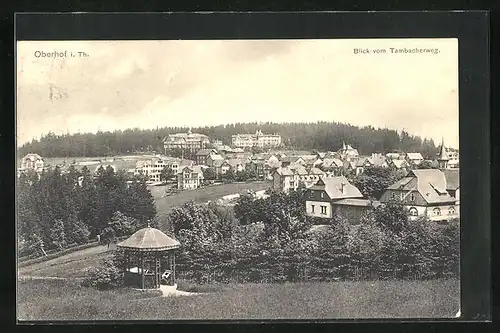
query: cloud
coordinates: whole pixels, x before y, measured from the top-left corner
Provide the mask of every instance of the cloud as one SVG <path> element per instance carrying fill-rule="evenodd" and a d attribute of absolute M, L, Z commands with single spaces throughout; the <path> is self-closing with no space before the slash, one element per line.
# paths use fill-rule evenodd
<path fill-rule="evenodd" d="M 21 142 L 46 132 L 48 127 L 56 132 L 84 130 L 96 131 L 95 124 L 104 124 L 111 130 L 132 126 L 149 128 L 159 126 L 215 124 L 248 121 L 309 121 L 326 120 L 343 121 L 363 126 L 370 125 L 400 129 L 404 128 L 419 135 L 435 137 L 445 135 L 445 140 L 458 143 L 458 52 L 456 40 L 290 40 L 216 41 L 21 42 L 18 46 L 18 135 Z M 353 55 L 353 47 L 385 48 L 402 47 L 440 47 L 439 55 Z M 33 52 L 40 49 L 53 50 L 84 51 L 90 56 L 85 58 L 49 59 L 34 58 Z M 54 101 L 49 98 L 51 84 L 66 92 L 67 97 Z"/>

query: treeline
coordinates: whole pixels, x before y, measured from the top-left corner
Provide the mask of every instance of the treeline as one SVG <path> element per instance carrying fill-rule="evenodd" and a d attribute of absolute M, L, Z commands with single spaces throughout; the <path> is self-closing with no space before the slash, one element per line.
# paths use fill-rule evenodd
<path fill-rule="evenodd" d="M 457 221 L 443 227 L 425 220 L 409 221 L 407 213 L 400 205 L 394 204 L 373 208 L 363 215 L 359 221 L 348 221 L 340 215 L 322 222 L 329 225 L 324 229 L 316 232 L 310 231 L 312 220 L 306 217 L 302 208 L 305 198 L 300 190 L 287 195 L 280 193 L 271 193 L 269 198 L 253 200 L 249 197 L 242 197 L 235 208 L 234 219 L 226 213 L 221 215 L 221 206 L 187 204 L 173 211 L 170 217 L 174 233 L 183 245 L 177 261 L 179 277 L 198 283 L 222 283 L 320 281 L 382 279 L 425 279 L 458 277 L 459 257 L 459 229 Z"/>
<path fill-rule="evenodd" d="M 147 225 L 148 221 L 154 218 L 156 213 L 153 197 L 147 188 L 144 180 L 140 179 L 128 185 L 124 173 L 115 173 L 111 167 L 105 169 L 101 167 L 94 177 L 85 166 L 81 172 L 71 166 L 68 172 L 63 175 L 57 167 L 52 170 L 38 175 L 34 172 L 22 173 L 18 179 L 17 190 L 17 224 L 19 251 L 18 256 L 33 254 L 43 255 L 43 250 L 62 249 L 75 244 L 82 244 L 96 238 L 98 234 L 105 238 L 112 238 L 130 234 L 139 228 Z"/>
<path fill-rule="evenodd" d="M 360 154 L 369 154 L 373 152 L 380 152 L 385 153 L 391 151 L 420 152 L 426 157 L 433 158 L 438 151 L 433 140 L 423 139 L 403 131 L 399 134 L 396 130 L 375 128 L 371 126 L 361 127 L 334 122 L 298 123 L 258 123 L 254 122 L 192 128 L 193 132 L 207 135 L 213 140 L 221 140 L 226 144 L 231 144 L 231 136 L 240 133 L 255 133 L 256 129 L 268 134 L 277 133 L 281 135 L 284 144 L 293 149 L 307 150 L 335 151 L 341 148 L 343 142 L 357 148 Z M 23 156 L 28 153 L 37 153 L 44 157 L 86 157 L 130 154 L 136 152 L 154 151 L 164 152 L 162 139 L 169 134 L 187 132 L 188 128 L 184 127 L 165 127 L 151 130 L 130 129 L 122 131 L 90 133 L 82 134 L 68 134 L 58 135 L 51 133 L 42 136 L 40 140 L 34 140 L 19 147 L 19 155 Z"/>

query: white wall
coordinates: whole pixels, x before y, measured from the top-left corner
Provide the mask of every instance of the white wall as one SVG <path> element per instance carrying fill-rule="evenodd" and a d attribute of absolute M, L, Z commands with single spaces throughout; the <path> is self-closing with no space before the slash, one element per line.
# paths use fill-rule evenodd
<path fill-rule="evenodd" d="M 332 208 L 330 203 L 326 202 L 310 201 L 306 201 L 306 214 L 309 216 L 324 218 L 331 218 L 332 216 Z M 321 206 L 325 206 L 326 208 L 326 214 L 322 214 L 321 211 Z M 312 211 L 312 207 L 314 204 L 314 212 Z"/>

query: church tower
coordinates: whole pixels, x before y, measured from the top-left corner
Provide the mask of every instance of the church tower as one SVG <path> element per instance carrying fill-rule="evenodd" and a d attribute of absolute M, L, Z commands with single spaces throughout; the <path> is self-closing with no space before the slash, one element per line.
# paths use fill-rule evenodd
<path fill-rule="evenodd" d="M 444 144 L 444 138 L 443 138 L 439 153 L 438 154 L 437 159 L 439 166 L 440 169 L 446 169 L 448 165 L 449 158 Z"/>

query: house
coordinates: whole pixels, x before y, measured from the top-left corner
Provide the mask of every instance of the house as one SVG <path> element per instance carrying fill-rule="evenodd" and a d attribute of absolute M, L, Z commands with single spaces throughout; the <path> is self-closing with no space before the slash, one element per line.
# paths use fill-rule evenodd
<path fill-rule="evenodd" d="M 196 154 L 196 163 L 199 165 L 207 165 L 207 158 L 211 155 L 215 155 L 217 154 L 217 150 L 213 149 L 200 149 Z"/>
<path fill-rule="evenodd" d="M 306 169 L 305 167 L 299 164 L 296 164 L 285 167 L 280 167 L 275 170 L 272 174 L 273 184 L 273 189 L 282 192 L 288 192 L 291 190 L 298 190 L 300 183 L 307 187 L 311 186 L 315 183 L 322 177 L 326 176 L 325 172 L 317 168 Z"/>
<path fill-rule="evenodd" d="M 216 164 L 222 163 L 224 160 L 224 159 L 221 155 L 217 154 L 210 154 L 206 159 L 206 165 L 210 167 L 216 167 L 214 164 L 215 160 L 216 161 L 222 161 L 220 162 L 215 163 Z"/>
<path fill-rule="evenodd" d="M 284 167 L 294 164 L 299 164 L 304 165 L 305 163 L 304 159 L 302 157 L 298 156 L 288 156 L 281 158 L 280 163 L 281 161 L 281 166 L 285 166 Z"/>
<path fill-rule="evenodd" d="M 409 170 L 410 165 L 409 164 L 406 160 L 402 159 L 391 159 L 388 164 L 390 165 L 388 166 L 396 170 Z"/>
<path fill-rule="evenodd" d="M 42 172 L 44 168 L 44 161 L 42 157 L 40 155 L 32 153 L 28 154 L 22 158 L 21 163 L 21 168 L 20 166 L 21 171 L 28 170 L 33 170 L 37 172 Z"/>
<path fill-rule="evenodd" d="M 251 172 L 252 172 L 257 175 L 258 178 L 266 178 L 265 169 L 266 162 L 263 160 L 249 160 L 251 161 L 247 162 L 245 168 Z"/>
<path fill-rule="evenodd" d="M 244 160 L 238 159 L 229 159 L 225 161 L 229 166 L 230 169 L 234 172 L 243 172 L 245 169 L 246 164 Z"/>
<path fill-rule="evenodd" d="M 358 175 L 362 173 L 363 173 L 366 168 L 375 167 L 387 168 L 389 165 L 384 155 L 378 154 L 374 153 L 376 154 L 373 154 L 369 157 L 360 157 L 355 163 L 355 174 Z"/>
<path fill-rule="evenodd" d="M 414 166 L 418 165 L 423 162 L 424 159 L 423 158 L 421 154 L 422 153 L 406 153 L 406 160 L 409 164 L 410 166 Z"/>
<path fill-rule="evenodd" d="M 185 166 L 177 175 L 177 181 L 178 189 L 183 190 L 192 189 L 196 189 L 200 187 L 204 178 L 203 175 L 203 171 L 201 166 Z"/>
<path fill-rule="evenodd" d="M 359 156 L 358 150 L 354 148 L 350 145 L 346 145 L 344 141 L 342 147 L 338 151 L 339 156 L 340 154 L 340 159 L 344 160 L 345 161 L 350 161 L 358 158 Z"/>
<path fill-rule="evenodd" d="M 396 152 L 390 152 L 385 155 L 388 160 L 403 160 L 405 159 L 405 155 L 404 153 Z"/>
<path fill-rule="evenodd" d="M 304 155 L 300 156 L 304 162 L 304 166 L 309 167 L 309 168 L 316 167 L 322 164 L 322 160 L 315 155 Z"/>
<path fill-rule="evenodd" d="M 190 128 L 187 133 L 182 133 L 170 134 L 166 136 L 163 140 L 164 143 L 165 155 L 167 150 L 176 149 L 182 149 L 188 150 L 193 152 L 202 149 L 206 148 L 210 141 L 207 135 L 196 133 L 192 133 Z"/>
<path fill-rule="evenodd" d="M 162 170 L 165 168 L 170 168 L 175 176 L 183 166 L 194 166 L 194 161 L 189 160 L 185 159 L 181 159 L 172 157 L 156 156 L 152 158 L 147 160 L 138 160 L 135 165 L 134 175 L 142 175 L 147 177 L 149 181 L 158 182 L 160 181 Z"/>
<path fill-rule="evenodd" d="M 231 170 L 231 164 L 226 160 L 225 160 L 219 165 L 221 166 L 215 169 L 219 171 L 218 173 L 222 175 L 226 174 L 227 172 Z M 217 166 L 219 163 L 216 163 Z"/>
<path fill-rule="evenodd" d="M 335 173 L 337 172 L 340 173 L 340 170 L 343 166 L 343 161 L 337 158 L 325 158 L 322 162 L 320 166 L 322 170 Z"/>
<path fill-rule="evenodd" d="M 306 196 L 306 215 L 319 218 L 331 218 L 338 214 L 351 220 L 357 220 L 365 211 L 371 207 L 371 201 L 363 198 L 362 193 L 343 176 L 335 177 L 322 177 L 313 185 L 307 189 Z"/>
<path fill-rule="evenodd" d="M 448 179 L 443 171 L 436 169 L 422 169 L 410 171 L 407 176 L 386 189 L 381 198 L 381 203 L 386 203 L 395 201 L 401 204 L 409 210 L 410 218 L 414 219 L 421 216 L 436 221 L 447 220 L 459 217 L 459 201 L 449 193 L 451 193 L 457 196 L 459 187 L 458 184 L 458 172 L 455 174 L 448 174 Z"/>

